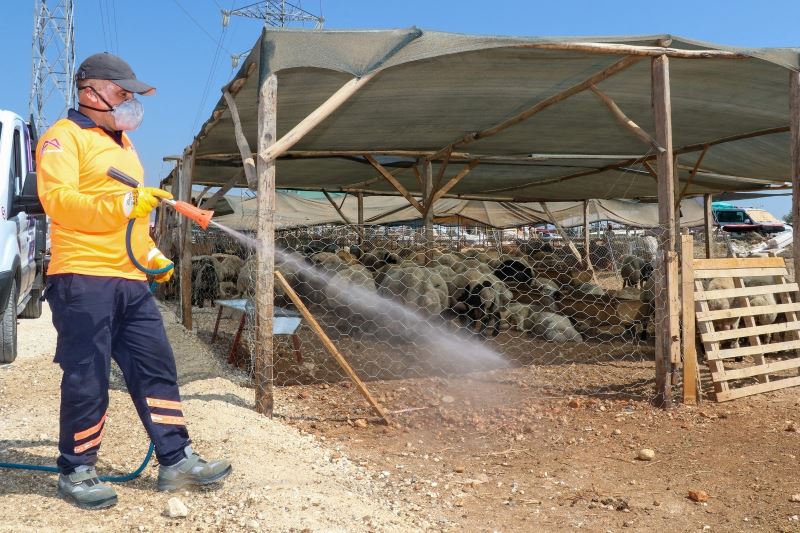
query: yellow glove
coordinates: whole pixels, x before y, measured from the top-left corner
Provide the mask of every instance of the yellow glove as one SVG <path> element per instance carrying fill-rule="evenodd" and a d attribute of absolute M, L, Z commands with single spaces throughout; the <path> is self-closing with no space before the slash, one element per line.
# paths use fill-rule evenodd
<path fill-rule="evenodd" d="M 161 274 L 155 275 L 154 280 L 158 283 L 163 283 L 169 281 L 173 275 L 174 271 L 174 266 L 172 261 L 165 257 L 157 248 L 153 248 L 148 255 L 148 263 L 147 268 L 152 270 L 161 269 L 168 266 L 173 266 L 171 269 Z"/>
<path fill-rule="evenodd" d="M 172 194 L 166 191 L 152 187 L 139 187 L 129 192 L 123 196 L 123 212 L 127 218 L 131 219 L 138 218 L 145 218 L 149 216 L 151 212 L 159 203 L 159 198 L 169 199 L 173 198 Z"/>

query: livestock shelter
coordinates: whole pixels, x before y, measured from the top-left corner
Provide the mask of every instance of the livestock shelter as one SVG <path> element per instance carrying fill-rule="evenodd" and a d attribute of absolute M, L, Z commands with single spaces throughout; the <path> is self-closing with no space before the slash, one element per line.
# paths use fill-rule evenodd
<path fill-rule="evenodd" d="M 404 198 L 422 217 L 428 244 L 433 242 L 433 205 L 444 199 L 516 203 L 624 199 L 658 202 L 655 314 L 655 403 L 667 406 L 671 403 L 670 378 L 681 357 L 680 301 L 678 275 L 676 205 L 685 197 L 705 196 L 705 230 L 710 229 L 710 195 L 728 191 L 764 191 L 792 186 L 794 220 L 800 219 L 798 200 L 800 165 L 800 52 L 796 49 L 746 49 L 710 44 L 668 35 L 570 38 L 529 38 L 465 35 L 410 29 L 365 31 L 287 30 L 265 29 L 234 78 L 223 89 L 223 97 L 181 157 L 174 174 L 179 198 L 188 199 L 193 184 L 221 188 L 203 204 L 209 207 L 232 187 L 246 186 L 257 192 L 256 332 L 254 361 L 257 411 L 272 413 L 274 233 L 276 188 Z M 185 321 L 190 320 L 191 234 L 185 221 L 182 226 L 183 255 L 180 267 Z M 365 222 L 359 214 L 355 226 Z"/>

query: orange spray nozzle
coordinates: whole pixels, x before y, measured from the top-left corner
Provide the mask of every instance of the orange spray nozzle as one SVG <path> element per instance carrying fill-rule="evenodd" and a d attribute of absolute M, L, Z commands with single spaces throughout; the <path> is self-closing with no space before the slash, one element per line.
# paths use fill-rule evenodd
<path fill-rule="evenodd" d="M 214 213 L 213 210 L 202 209 L 186 202 L 182 201 L 169 201 L 168 203 L 174 207 L 177 212 L 185 216 L 198 224 L 202 229 L 206 230 L 210 223 Z"/>

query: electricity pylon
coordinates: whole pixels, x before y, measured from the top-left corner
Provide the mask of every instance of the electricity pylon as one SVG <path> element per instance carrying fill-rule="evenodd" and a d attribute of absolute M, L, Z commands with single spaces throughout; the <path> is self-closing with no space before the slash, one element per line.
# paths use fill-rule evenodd
<path fill-rule="evenodd" d="M 34 0 L 34 16 L 32 66 L 32 82 L 29 103 L 29 112 L 38 131 L 44 131 L 51 123 L 48 118 L 55 120 L 66 115 L 66 110 L 74 105 L 75 95 L 74 83 L 75 61 L 75 47 L 73 18 L 74 6 L 73 0 Z"/>

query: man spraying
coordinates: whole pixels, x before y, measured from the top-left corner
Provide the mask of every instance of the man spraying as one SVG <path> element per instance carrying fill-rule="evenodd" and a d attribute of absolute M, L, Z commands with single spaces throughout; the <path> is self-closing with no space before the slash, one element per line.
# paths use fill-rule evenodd
<path fill-rule="evenodd" d="M 128 259 L 125 234 L 129 220 L 135 219 L 131 240 L 132 252 L 139 262 L 151 269 L 160 269 L 173 264 L 155 246 L 149 235 L 149 215 L 161 198 L 172 198 L 169 192 L 149 187 L 129 188 L 106 176 L 107 169 L 114 166 L 143 183 L 143 168 L 126 132 L 136 129 L 142 121 L 143 107 L 133 94 L 152 95 L 156 89 L 138 80 L 127 62 L 109 53 L 91 55 L 80 66 L 75 77 L 80 106 L 54 125 L 42 136 L 37 148 L 38 189 L 42 204 L 51 221 L 51 259 L 45 293 L 58 335 L 55 360 L 62 367 L 59 449 L 58 493 L 80 507 L 94 509 L 109 507 L 118 501 L 114 488 L 99 481 L 95 468 L 99 448 L 105 432 L 111 357 L 117 362 L 144 427 L 153 442 L 159 463 L 158 490 L 175 490 L 187 485 L 206 485 L 224 480 L 232 471 L 229 461 L 206 461 L 192 450 L 181 406 L 174 356 L 155 302 L 143 274 Z M 174 272 L 170 270 L 156 277 L 157 282 L 166 282 Z"/>

